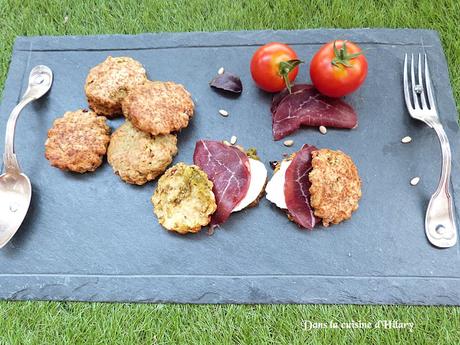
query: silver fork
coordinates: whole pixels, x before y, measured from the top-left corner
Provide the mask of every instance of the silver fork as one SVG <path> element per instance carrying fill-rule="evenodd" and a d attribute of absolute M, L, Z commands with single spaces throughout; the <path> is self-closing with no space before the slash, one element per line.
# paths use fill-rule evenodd
<path fill-rule="evenodd" d="M 405 53 L 404 68 L 404 91 L 405 101 L 408 111 L 412 118 L 419 120 L 423 122 L 435 130 L 440 142 L 442 154 L 442 169 L 439 183 L 435 192 L 431 197 L 426 213 L 425 222 L 425 230 L 428 240 L 435 246 L 442 248 L 453 247 L 457 241 L 457 232 L 452 198 L 449 191 L 451 170 L 451 151 L 448 138 L 439 119 L 435 104 L 426 54 L 424 54 L 424 72 L 422 69 L 422 59 L 420 53 L 418 56 L 418 63 L 417 80 L 414 69 L 414 54 L 411 55 L 410 78 L 410 84 L 408 78 L 408 55 Z"/>

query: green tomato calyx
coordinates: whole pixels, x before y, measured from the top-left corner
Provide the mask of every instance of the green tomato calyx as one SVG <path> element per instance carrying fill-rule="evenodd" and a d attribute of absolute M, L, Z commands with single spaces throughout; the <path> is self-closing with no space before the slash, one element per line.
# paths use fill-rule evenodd
<path fill-rule="evenodd" d="M 337 49 L 335 40 L 333 44 L 334 56 L 334 57 L 331 62 L 332 65 L 337 67 L 340 68 L 347 68 L 352 67 L 352 66 L 349 61 L 363 54 L 361 52 L 350 54 L 347 51 L 346 45 L 347 41 L 345 40 L 341 48 Z"/>
<path fill-rule="evenodd" d="M 301 61 L 303 60 L 295 59 L 291 59 L 293 60 L 283 61 L 279 63 L 279 74 L 283 79 L 285 83 L 287 90 L 288 88 L 289 93 L 291 93 L 291 89 L 292 85 L 289 79 L 289 73 L 294 70 L 297 66 L 305 62 Z"/>

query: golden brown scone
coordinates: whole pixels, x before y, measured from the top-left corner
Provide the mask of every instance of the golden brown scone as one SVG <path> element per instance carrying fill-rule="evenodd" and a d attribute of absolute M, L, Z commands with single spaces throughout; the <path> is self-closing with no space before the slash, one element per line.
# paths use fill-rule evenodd
<path fill-rule="evenodd" d="M 194 104 L 190 94 L 182 85 L 171 82 L 147 81 L 144 84 L 135 86 L 123 101 L 122 106 L 124 116 L 132 122 L 134 126 L 143 131 L 154 135 L 170 133 L 181 129 L 187 127 L 190 119 L 193 115 L 194 109 Z"/>
<path fill-rule="evenodd" d="M 104 117 L 99 117 L 92 111 L 79 110 L 71 112 L 66 112 L 64 116 L 55 120 L 52 127 L 48 132 L 48 138 L 45 143 L 45 157 L 49 160 L 51 165 L 58 168 L 75 172 L 82 173 L 96 170 L 102 163 L 103 157 L 106 153 L 108 144 L 110 140 L 110 129 Z"/>
<path fill-rule="evenodd" d="M 310 203 L 314 211 L 315 216 L 322 218 L 323 225 L 327 227 L 330 223 L 335 224 L 350 218 L 352 213 L 358 208 L 358 202 L 361 197 L 361 181 L 359 177 L 357 169 L 351 158 L 342 152 L 328 149 L 321 149 L 312 152 L 312 170 L 309 175 L 311 184 L 310 191 L 311 194 Z"/>
<path fill-rule="evenodd" d="M 162 226 L 171 231 L 175 231 L 182 234 L 199 232 L 201 227 L 208 225 L 211 219 L 211 215 L 216 211 L 217 206 L 215 201 L 215 197 L 212 191 L 213 184 L 199 167 L 194 165 L 187 165 L 183 163 L 179 163 L 168 169 L 158 182 L 157 187 L 151 199 L 154 206 L 154 212 Z"/>
<path fill-rule="evenodd" d="M 121 179 L 128 183 L 140 185 L 152 180 L 164 172 L 167 167 L 172 161 L 177 152 L 177 139 L 175 135 L 170 134 L 154 136 L 136 129 L 128 120 L 112 134 L 108 152 L 108 161 L 115 173 L 119 175 Z"/>
<path fill-rule="evenodd" d="M 106 60 L 91 69 L 87 77 L 84 89 L 90 106 L 97 114 L 109 117 L 114 117 L 122 114 L 121 102 L 126 96 L 130 89 L 136 85 L 143 83 L 147 79 L 146 72 L 142 65 L 137 61 L 129 57 L 113 57 L 109 56 Z"/>

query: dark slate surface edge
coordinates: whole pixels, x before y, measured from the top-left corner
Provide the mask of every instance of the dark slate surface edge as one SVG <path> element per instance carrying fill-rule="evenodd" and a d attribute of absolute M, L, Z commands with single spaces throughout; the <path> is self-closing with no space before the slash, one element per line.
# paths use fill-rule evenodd
<path fill-rule="evenodd" d="M 172 33 L 168 32 L 156 33 L 147 33 L 136 35 L 100 35 L 78 36 L 49 36 L 17 37 L 15 49 L 20 50 L 30 50 L 29 43 L 34 45 L 33 50 L 54 50 L 58 51 L 73 50 L 112 50 L 187 47 L 214 46 L 253 46 L 265 43 L 272 40 L 274 35 L 279 40 L 289 44 L 322 44 L 337 37 L 342 37 L 363 44 L 373 44 L 377 43 L 392 45 L 421 45 L 423 41 L 416 41 L 412 38 L 414 33 L 425 36 L 429 39 L 437 38 L 439 34 L 435 30 L 399 29 L 348 29 L 344 35 L 344 29 L 312 29 L 308 30 L 291 30 L 245 31 L 198 32 Z M 370 37 L 377 33 L 382 38 L 377 42 Z M 106 38 L 116 38 L 116 41 L 108 42 Z M 293 35 L 300 35 L 295 40 L 291 39 Z"/>
<path fill-rule="evenodd" d="M 340 304 L 366 304 L 457 305 L 460 298 L 460 279 L 414 277 L 406 278 L 395 277 L 389 278 L 368 277 L 358 278 L 343 277 L 261 276 L 245 277 L 167 276 L 163 277 L 135 276 L 105 276 L 97 277 L 75 276 L 5 276 L 0 277 L 0 283 L 3 287 L 0 293 L 0 299 L 15 300 L 67 300 L 137 302 L 150 302 L 160 303 L 169 302 L 201 304 L 208 303 L 216 304 L 229 303 L 247 304 L 260 303 L 309 303 Z M 341 291 L 338 294 L 331 291 Z"/>

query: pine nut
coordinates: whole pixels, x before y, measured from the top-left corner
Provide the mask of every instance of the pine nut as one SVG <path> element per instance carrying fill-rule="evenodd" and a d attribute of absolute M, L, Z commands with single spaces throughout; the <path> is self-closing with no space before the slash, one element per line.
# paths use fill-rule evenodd
<path fill-rule="evenodd" d="M 401 139 L 402 144 L 403 143 L 406 144 L 411 142 L 412 140 L 413 139 L 409 136 L 407 136 Z"/>

